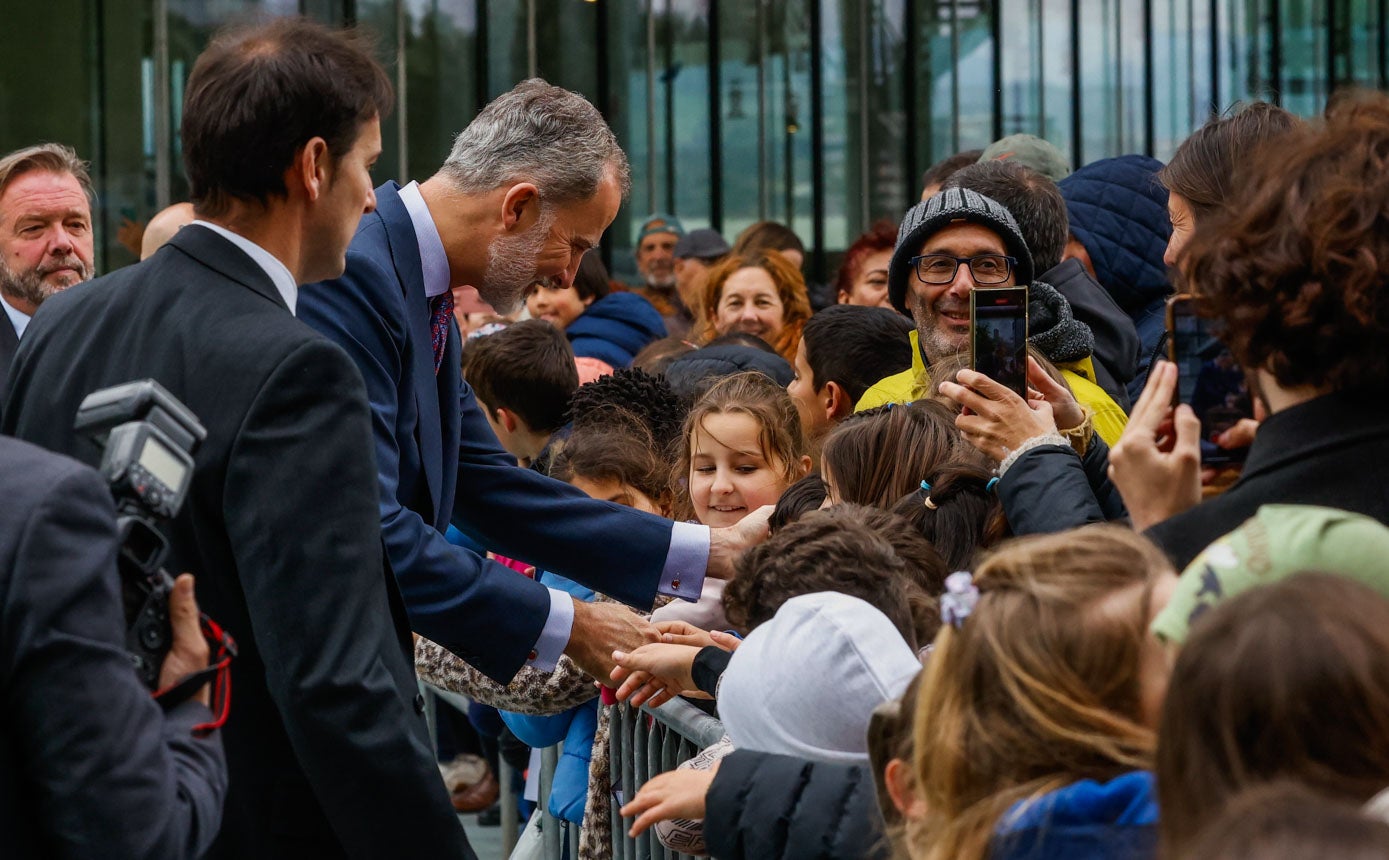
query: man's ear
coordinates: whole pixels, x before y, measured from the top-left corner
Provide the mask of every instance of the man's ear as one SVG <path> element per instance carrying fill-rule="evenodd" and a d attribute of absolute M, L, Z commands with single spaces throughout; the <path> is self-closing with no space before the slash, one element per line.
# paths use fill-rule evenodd
<path fill-rule="evenodd" d="M 503 197 L 503 225 L 507 232 L 523 232 L 528 229 L 538 220 L 540 205 L 539 190 L 534 184 L 523 182 L 514 185 L 507 189 Z"/>
<path fill-rule="evenodd" d="M 516 432 L 519 420 L 517 416 L 510 410 L 504 407 L 500 407 L 494 411 L 494 417 L 496 421 L 508 434 L 512 434 Z"/>
<path fill-rule="evenodd" d="M 854 404 L 852 399 L 840 384 L 830 380 L 825 386 L 826 402 L 825 401 L 826 417 L 832 422 L 836 422 L 846 417 L 853 412 Z"/>
<path fill-rule="evenodd" d="M 307 200 L 316 202 L 325 191 L 330 177 L 330 154 L 326 141 L 320 137 L 314 137 L 296 152 L 294 160 L 285 173 L 286 187 L 291 197 L 296 196 L 296 192 L 301 192 Z"/>

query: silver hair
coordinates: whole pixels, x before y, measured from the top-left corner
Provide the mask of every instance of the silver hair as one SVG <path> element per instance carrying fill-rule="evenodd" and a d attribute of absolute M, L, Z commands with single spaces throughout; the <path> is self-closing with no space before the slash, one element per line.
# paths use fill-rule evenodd
<path fill-rule="evenodd" d="M 457 137 L 440 172 L 464 193 L 484 193 L 508 183 L 524 181 L 536 184 L 543 202 L 564 203 L 592 198 L 601 180 L 610 173 L 617 180 L 624 200 L 631 188 L 629 163 L 610 128 L 596 108 L 580 95 L 535 78 L 522 82 L 487 105 Z"/>

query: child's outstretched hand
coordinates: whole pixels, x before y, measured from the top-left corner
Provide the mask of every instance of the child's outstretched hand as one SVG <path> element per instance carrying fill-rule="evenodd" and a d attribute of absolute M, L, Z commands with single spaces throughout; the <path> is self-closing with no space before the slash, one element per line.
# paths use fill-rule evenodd
<path fill-rule="evenodd" d="M 694 660 L 700 650 L 698 646 L 658 643 L 641 645 L 631 652 L 613 651 L 613 660 L 617 665 L 610 674 L 611 680 L 619 683 L 615 696 L 620 701 L 629 701 L 635 708 L 645 704 L 655 708 L 673 698 L 683 695 L 708 698 L 707 694 L 697 690 L 691 675 Z"/>
<path fill-rule="evenodd" d="M 623 817 L 638 816 L 628 833 L 634 838 L 659 821 L 673 819 L 702 820 L 706 813 L 706 795 L 716 776 L 718 765 L 717 761 L 710 770 L 679 769 L 659 774 L 644 784 L 633 799 L 621 808 L 620 812 Z"/>

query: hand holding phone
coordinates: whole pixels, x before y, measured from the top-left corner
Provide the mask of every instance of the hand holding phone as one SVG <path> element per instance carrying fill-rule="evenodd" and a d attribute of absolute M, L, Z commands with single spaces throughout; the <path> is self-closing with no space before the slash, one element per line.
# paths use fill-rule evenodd
<path fill-rule="evenodd" d="M 1254 415 L 1253 394 L 1245 373 L 1205 320 L 1197 315 L 1190 294 L 1177 294 L 1168 299 L 1166 313 L 1169 361 L 1177 367 L 1178 383 L 1173 393 L 1172 406 L 1187 402 L 1201 423 L 1201 459 L 1203 466 L 1238 469 L 1247 454 L 1247 446 L 1220 445 L 1221 436 Z"/>

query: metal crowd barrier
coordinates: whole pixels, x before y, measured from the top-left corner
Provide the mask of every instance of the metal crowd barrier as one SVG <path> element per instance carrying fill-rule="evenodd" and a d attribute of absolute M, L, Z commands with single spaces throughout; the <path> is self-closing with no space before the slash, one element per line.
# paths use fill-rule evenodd
<path fill-rule="evenodd" d="M 611 814 L 613 860 L 680 860 L 691 856 L 670 850 L 659 842 L 653 828 L 634 839 L 626 834 L 634 819 L 623 819 L 618 810 L 649 778 L 672 769 L 718 741 L 725 733 L 720 721 L 678 698 L 655 709 L 635 709 L 625 703 L 609 706 L 609 763 L 614 799 Z M 579 829 L 548 814 L 548 800 L 562 744 L 542 749 L 537 808 L 542 812 L 541 829 L 545 860 L 576 860 Z M 511 770 L 503 759 L 497 778 L 503 789 L 500 795 L 503 857 L 511 854 L 518 840 L 517 797 L 508 787 L 512 784 Z M 432 739 L 436 736 L 436 709 L 439 699 L 465 712 L 469 702 L 465 696 L 421 682 L 420 686 L 426 702 L 426 718 Z"/>
<path fill-rule="evenodd" d="M 627 834 L 633 819 L 623 819 L 618 807 L 634 796 L 645 782 L 659 773 L 669 771 L 719 740 L 725 734 L 721 722 L 685 701 L 675 699 L 654 710 L 646 708 L 636 709 L 624 703 L 610 706 L 610 771 L 615 801 L 611 812 L 613 852 L 613 860 L 673 860 L 690 856 L 666 848 L 660 843 L 653 827 L 634 839 Z"/>

